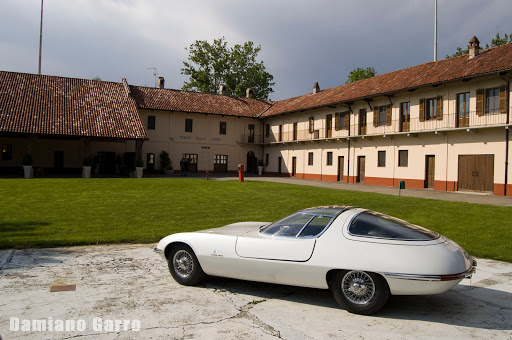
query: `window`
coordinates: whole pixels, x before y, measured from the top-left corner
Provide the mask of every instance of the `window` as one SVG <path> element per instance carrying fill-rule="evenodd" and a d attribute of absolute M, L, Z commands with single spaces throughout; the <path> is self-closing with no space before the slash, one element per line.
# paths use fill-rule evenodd
<path fill-rule="evenodd" d="M 216 154 L 214 157 L 214 164 L 227 164 L 228 158 L 228 156 L 226 155 L 222 155 Z"/>
<path fill-rule="evenodd" d="M 228 157 L 227 155 L 221 155 L 218 154 L 214 155 L 214 172 L 217 173 L 227 173 Z"/>
<path fill-rule="evenodd" d="M 193 126 L 193 119 L 186 119 L 185 122 L 185 132 L 192 132 Z"/>
<path fill-rule="evenodd" d="M 425 100 L 425 119 L 428 120 L 434 119 L 436 118 L 437 110 L 437 99 L 435 98 L 430 98 Z"/>
<path fill-rule="evenodd" d="M 332 166 L 333 162 L 333 152 L 327 152 L 327 164 L 325 165 L 329 166 Z"/>
<path fill-rule="evenodd" d="M 436 232 L 414 225 L 408 222 L 385 215 L 373 212 L 365 211 L 354 218 L 350 225 L 348 230 L 351 235 L 365 237 L 390 239 L 416 241 L 433 240 L 437 239 L 441 236 Z"/>
<path fill-rule="evenodd" d="M 269 156 L 268 152 L 265 156 L 265 166 L 268 166 L 269 164 Z"/>
<path fill-rule="evenodd" d="M 293 124 L 293 140 L 297 140 L 298 135 L 297 134 L 297 128 L 298 124 L 299 123 L 295 122 Z"/>
<path fill-rule="evenodd" d="M 278 141 L 281 142 L 282 140 L 282 127 L 284 126 L 280 125 L 279 126 Z"/>
<path fill-rule="evenodd" d="M 387 106 L 379 106 L 378 124 L 378 126 L 382 126 L 386 125 L 386 124 Z"/>
<path fill-rule="evenodd" d="M 311 166 L 313 165 L 313 152 L 309 152 L 308 155 L 308 165 Z"/>
<path fill-rule="evenodd" d="M 386 151 L 378 151 L 378 167 L 385 167 L 386 159 Z"/>
<path fill-rule="evenodd" d="M 458 128 L 459 127 L 465 127 L 469 126 L 469 102 L 470 98 L 469 96 L 469 92 L 465 92 L 467 93 L 461 93 L 457 94 L 457 108 L 456 106 L 457 114 L 456 120 Z"/>
<path fill-rule="evenodd" d="M 248 143 L 254 143 L 255 139 L 255 134 L 254 136 L 255 130 L 255 125 L 253 124 L 248 124 L 248 129 L 249 133 L 248 138 Z"/>
<path fill-rule="evenodd" d="M 314 117 L 309 117 L 309 133 L 314 133 Z"/>
<path fill-rule="evenodd" d="M 12 160 L 12 144 L 3 144 L 2 147 L 2 160 Z"/>
<path fill-rule="evenodd" d="M 492 114 L 499 113 L 500 105 L 500 93 L 499 88 L 494 88 L 490 89 L 486 89 L 485 94 L 485 113 L 488 114 Z"/>
<path fill-rule="evenodd" d="M 335 114 L 335 130 L 339 130 L 348 129 L 349 127 L 349 111 L 344 111 L 346 112 L 340 112 Z"/>
<path fill-rule="evenodd" d="M 268 137 L 270 136 L 270 124 L 266 124 L 265 127 L 265 136 Z"/>
<path fill-rule="evenodd" d="M 331 223 L 335 219 L 335 214 L 339 212 L 339 209 L 325 209 L 320 211 L 312 210 L 308 210 L 296 213 L 283 219 L 262 228 L 261 233 L 268 235 L 294 237 L 315 237 L 322 233 Z"/>
<path fill-rule="evenodd" d="M 146 118 L 148 118 L 147 127 L 148 125 L 148 130 L 154 130 L 155 128 L 155 123 L 156 117 L 151 115 Z"/>
<path fill-rule="evenodd" d="M 407 167 L 408 165 L 408 150 L 399 150 L 398 161 L 398 166 L 401 167 Z"/>
<path fill-rule="evenodd" d="M 404 102 L 400 104 L 400 131 L 402 132 L 406 132 L 410 130 L 410 102 Z"/>
<path fill-rule="evenodd" d="M 359 112 L 359 135 L 364 135 L 366 134 L 367 120 L 367 110 L 365 109 L 360 109 Z"/>
<path fill-rule="evenodd" d="M 226 126 L 227 126 L 226 122 L 220 122 L 219 134 L 224 135 L 226 135 Z"/>

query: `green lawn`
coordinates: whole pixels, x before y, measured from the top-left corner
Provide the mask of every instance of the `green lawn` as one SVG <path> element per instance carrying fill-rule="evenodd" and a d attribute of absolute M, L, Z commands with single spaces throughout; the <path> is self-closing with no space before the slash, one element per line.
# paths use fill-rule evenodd
<path fill-rule="evenodd" d="M 0 179 L 0 248 L 46 247 L 104 243 L 121 243 L 156 242 L 162 237 L 172 233 L 215 227 L 238 221 L 274 221 L 302 208 L 323 205 L 350 205 L 368 208 L 395 216 L 437 231 L 454 240 L 475 256 L 512 262 L 512 208 L 421 199 L 266 182 L 208 181 L 201 179 L 176 178 L 172 179 L 140 179 Z"/>

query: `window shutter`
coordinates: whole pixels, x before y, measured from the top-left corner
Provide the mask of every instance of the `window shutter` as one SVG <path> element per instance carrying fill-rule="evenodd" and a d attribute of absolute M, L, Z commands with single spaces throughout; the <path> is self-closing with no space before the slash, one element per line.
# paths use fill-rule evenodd
<path fill-rule="evenodd" d="M 425 99 L 421 98 L 419 102 L 419 120 L 420 122 L 424 122 L 425 120 Z"/>
<path fill-rule="evenodd" d="M 386 124 L 387 126 L 391 126 L 392 120 L 392 107 L 389 103 L 389 105 L 387 105 L 386 116 Z"/>
<path fill-rule="evenodd" d="M 506 85 L 500 87 L 500 91 L 499 95 L 500 99 L 500 104 L 499 102 L 500 107 L 499 109 L 500 113 L 502 113 L 506 114 L 508 110 L 507 103 L 507 98 L 508 90 Z"/>
<path fill-rule="evenodd" d="M 348 111 L 346 112 L 345 113 L 344 119 L 345 121 L 345 129 L 348 130 L 350 129 L 350 112 Z"/>
<path fill-rule="evenodd" d="M 437 99 L 437 110 L 436 114 L 437 120 L 442 120 L 443 118 L 443 98 L 442 96 L 438 96 Z"/>
<path fill-rule="evenodd" d="M 378 127 L 378 120 L 379 106 L 374 106 L 373 119 L 373 125 L 374 127 Z"/>
<path fill-rule="evenodd" d="M 476 111 L 478 116 L 482 116 L 484 112 L 484 90 L 482 89 L 477 89 L 476 94 Z"/>
<path fill-rule="evenodd" d="M 335 124 L 334 122 L 335 127 L 335 131 L 338 131 L 339 129 L 339 117 L 340 113 L 338 112 L 336 112 L 335 115 Z"/>

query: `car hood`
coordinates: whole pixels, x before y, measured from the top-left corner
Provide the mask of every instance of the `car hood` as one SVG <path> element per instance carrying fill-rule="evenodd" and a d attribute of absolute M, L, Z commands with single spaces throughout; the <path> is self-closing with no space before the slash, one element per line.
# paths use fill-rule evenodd
<path fill-rule="evenodd" d="M 197 231 L 197 233 L 218 234 L 224 235 L 239 236 L 255 230 L 259 230 L 259 228 L 270 223 L 271 222 L 238 222 L 221 227 Z"/>

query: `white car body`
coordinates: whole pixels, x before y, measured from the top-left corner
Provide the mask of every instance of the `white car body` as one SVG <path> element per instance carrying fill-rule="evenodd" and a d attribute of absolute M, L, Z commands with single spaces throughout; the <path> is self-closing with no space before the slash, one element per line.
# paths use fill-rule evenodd
<path fill-rule="evenodd" d="M 474 272 L 476 263 L 458 244 L 442 236 L 431 240 L 417 241 L 399 240 L 356 236 L 349 233 L 349 227 L 355 217 L 368 210 L 357 208 L 345 208 L 319 235 L 304 238 L 269 235 L 260 232 L 260 227 L 268 225 L 268 222 L 241 222 L 218 228 L 186 233 L 178 233 L 163 238 L 158 244 L 155 250 L 167 261 L 168 245 L 179 243 L 187 244 L 194 252 L 204 273 L 209 275 L 255 281 L 325 289 L 329 288 L 329 272 L 336 270 L 350 270 L 376 273 L 384 278 L 392 295 L 417 295 L 442 293 L 457 285 L 460 281 Z"/>

